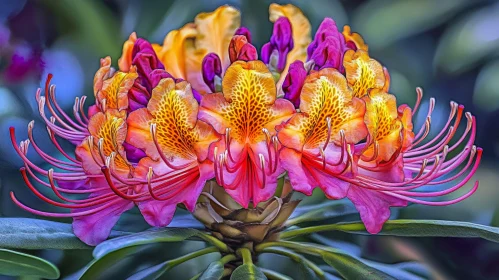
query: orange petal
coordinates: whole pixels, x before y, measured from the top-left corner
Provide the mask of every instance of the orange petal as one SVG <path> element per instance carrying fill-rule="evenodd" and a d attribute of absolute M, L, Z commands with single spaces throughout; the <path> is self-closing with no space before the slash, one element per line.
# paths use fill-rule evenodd
<path fill-rule="evenodd" d="M 208 98 L 207 102 L 202 101 L 199 117 L 214 125 L 219 132 L 226 127 L 230 127 L 231 131 L 231 137 L 240 143 L 257 143 L 265 139 L 262 129 L 268 127 L 273 131 L 272 127 L 286 120 L 293 114 L 294 110 L 291 103 L 286 100 L 282 100 L 276 103 L 276 89 L 272 75 L 263 62 L 259 61 L 252 61 L 248 62 L 240 61 L 235 61 L 227 70 L 222 83 L 223 94 L 225 101 L 220 97 L 212 98 Z M 215 106 L 217 111 L 213 110 Z"/>
<path fill-rule="evenodd" d="M 360 34 L 354 32 L 353 34 L 351 31 L 351 30 L 350 26 L 346 25 L 345 25 L 342 33 L 345 38 L 346 43 L 350 42 L 354 43 L 357 49 L 363 50 L 367 52 L 368 50 L 368 46 L 364 41 Z"/>
<path fill-rule="evenodd" d="M 90 134 L 93 138 L 93 150 L 87 141 L 83 141 L 83 143 L 77 147 L 77 155 L 84 165 L 84 169 L 94 174 L 100 174 L 100 167 L 105 164 L 101 157 L 108 157 L 115 154 L 113 162 L 116 172 L 126 179 L 132 170 L 131 166 L 128 162 L 122 145 L 125 140 L 127 130 L 127 126 L 125 120 L 126 113 L 124 111 L 108 110 L 105 113 L 101 112 L 96 113 L 89 121 L 88 127 Z M 101 143 L 102 155 L 99 146 L 99 142 Z"/>
<path fill-rule="evenodd" d="M 209 88 L 203 81 L 201 68 L 204 57 L 209 53 L 215 53 L 220 57 L 222 65 L 222 69 L 226 69 L 230 64 L 229 52 L 228 51 L 231 39 L 240 25 L 240 12 L 236 9 L 226 5 L 218 8 L 214 11 L 209 13 L 201 13 L 196 16 L 195 21 L 196 30 L 197 30 L 195 41 L 191 44 L 187 45 L 187 53 L 186 68 L 187 80 L 191 83 L 194 88 L 202 93 L 208 92 Z"/>
<path fill-rule="evenodd" d="M 364 102 L 353 97 L 353 92 L 348 86 L 345 77 L 335 69 L 327 68 L 308 75 L 302 90 L 301 97 L 300 110 L 308 116 L 307 120 L 302 122 L 301 127 L 302 132 L 307 136 L 306 146 L 309 148 L 315 148 L 319 145 L 323 144 L 327 141 L 328 133 L 328 119 L 330 119 L 331 126 L 330 131 L 331 140 L 338 142 L 340 139 L 340 130 L 344 131 L 347 142 L 352 143 L 356 143 L 361 140 L 366 136 L 366 129 L 363 121 L 365 109 Z"/>
<path fill-rule="evenodd" d="M 97 94 L 97 99 L 100 104 L 106 103 L 106 109 L 114 109 L 123 110 L 128 108 L 128 92 L 133 85 L 135 80 L 138 76 L 136 71 L 136 67 L 132 66 L 130 69 L 130 72 L 117 72 L 110 78 L 104 81 L 102 88 Z"/>
<path fill-rule="evenodd" d="M 137 39 L 137 35 L 134 31 L 129 37 L 129 38 L 123 45 L 122 55 L 118 60 L 119 70 L 124 72 L 128 72 L 129 71 L 132 64 L 132 53 L 134 45 Z"/>
<path fill-rule="evenodd" d="M 172 79 L 168 78 L 160 81 L 157 87 L 153 88 L 151 100 L 149 101 L 147 109 L 141 109 L 133 112 L 128 116 L 129 131 L 127 139 L 131 144 L 144 150 L 146 154 L 156 160 L 160 158 L 151 136 L 150 131 L 151 124 L 156 124 L 156 134 L 157 140 L 163 154 L 168 157 L 180 157 L 184 159 L 197 160 L 197 152 L 205 159 L 207 151 L 201 150 L 208 147 L 214 141 L 218 139 L 215 135 L 213 128 L 197 121 L 198 105 L 197 101 L 194 99 L 190 85 L 186 81 L 175 84 Z"/>
<path fill-rule="evenodd" d="M 190 23 L 177 30 L 170 31 L 164 40 L 162 47 L 152 45 L 157 54 L 159 59 L 165 67 L 166 71 L 176 78 L 186 79 L 187 77 L 185 62 L 187 56 L 186 49 L 192 44 L 197 32 L 194 24 Z"/>
<path fill-rule="evenodd" d="M 111 59 L 108 55 L 107 57 L 101 59 L 100 62 L 100 67 L 98 71 L 96 73 L 94 77 L 94 96 L 97 96 L 97 94 L 102 88 L 104 80 L 108 79 L 113 73 L 111 66 Z"/>
<path fill-rule="evenodd" d="M 354 50 L 348 50 L 345 54 L 343 63 L 345 68 L 347 81 L 353 89 L 355 97 L 362 97 L 366 95 L 369 89 L 375 89 L 373 88 L 382 89 L 385 85 L 385 76 L 383 68 L 379 62 L 370 58 L 367 52 L 362 50 L 352 51 Z"/>
<path fill-rule="evenodd" d="M 307 57 L 307 48 L 311 41 L 311 25 L 300 9 L 290 4 L 282 5 L 272 3 L 269 8 L 269 18 L 271 22 L 275 22 L 280 17 L 286 17 L 291 22 L 292 28 L 294 47 L 288 54 L 286 66 L 282 73 L 278 84 L 281 85 L 288 71 L 289 65 L 293 62 L 297 60 L 305 61 Z"/>

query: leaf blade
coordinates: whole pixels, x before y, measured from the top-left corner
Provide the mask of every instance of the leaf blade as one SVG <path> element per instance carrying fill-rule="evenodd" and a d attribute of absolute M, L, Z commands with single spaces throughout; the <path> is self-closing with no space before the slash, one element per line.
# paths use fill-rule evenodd
<path fill-rule="evenodd" d="M 60 277 L 60 273 L 57 267 L 51 263 L 43 259 L 31 255 L 18 252 L 6 249 L 0 249 L 0 275 L 17 276 L 33 276 L 50 279 L 56 279 Z"/>
<path fill-rule="evenodd" d="M 98 245 L 94 250 L 93 254 L 96 259 L 100 258 L 109 253 L 125 248 L 161 242 L 178 242 L 197 235 L 201 232 L 197 230 L 189 228 L 161 228 L 163 229 L 150 230 L 121 237 L 106 241 Z"/>
<path fill-rule="evenodd" d="M 267 280 L 267 278 L 259 268 L 253 264 L 249 263 L 241 265 L 234 270 L 230 278 L 230 280 Z"/>

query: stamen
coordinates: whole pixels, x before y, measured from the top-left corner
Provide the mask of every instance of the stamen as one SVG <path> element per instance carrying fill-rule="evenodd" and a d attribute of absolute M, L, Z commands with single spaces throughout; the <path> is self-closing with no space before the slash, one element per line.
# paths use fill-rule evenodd
<path fill-rule="evenodd" d="M 412 115 L 414 116 L 414 115 L 417 111 L 421 102 L 423 95 L 423 89 L 419 87 L 417 87 L 416 90 L 417 94 L 417 98 L 416 102 L 412 111 Z"/>
<path fill-rule="evenodd" d="M 259 154 L 260 163 L 260 167 L 262 172 L 262 183 L 260 187 L 260 189 L 263 189 L 266 185 L 266 178 L 265 163 L 265 159 L 263 155 L 261 154 Z"/>
<path fill-rule="evenodd" d="M 327 146 L 329 143 L 331 135 L 331 118 L 329 117 L 326 118 L 327 125 L 327 129 L 328 129 L 327 133 L 327 137 L 323 147 L 323 150 L 326 150 Z"/>

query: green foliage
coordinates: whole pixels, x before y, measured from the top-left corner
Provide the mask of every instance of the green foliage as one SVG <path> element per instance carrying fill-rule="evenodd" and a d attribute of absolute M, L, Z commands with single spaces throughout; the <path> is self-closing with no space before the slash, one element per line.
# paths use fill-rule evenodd
<path fill-rule="evenodd" d="M 251 263 L 247 263 L 249 264 L 244 264 L 236 268 L 233 272 L 230 278 L 232 280 L 267 280 L 267 278 L 264 274 L 258 267 Z"/>
<path fill-rule="evenodd" d="M 44 278 L 51 279 L 57 279 L 60 277 L 60 273 L 56 266 L 49 262 L 40 258 L 31 255 L 18 252 L 6 249 L 0 249 L 0 275 L 17 276 L 28 276 Z"/>
<path fill-rule="evenodd" d="M 27 249 L 89 249 L 90 247 L 82 242 L 73 234 L 71 225 L 63 223 L 36 219 L 20 218 L 2 218 L 0 221 L 0 247 L 4 248 Z"/>

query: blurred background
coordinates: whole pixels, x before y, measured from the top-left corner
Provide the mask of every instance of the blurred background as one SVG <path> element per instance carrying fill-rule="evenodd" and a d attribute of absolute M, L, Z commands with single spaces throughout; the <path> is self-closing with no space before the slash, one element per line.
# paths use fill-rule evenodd
<path fill-rule="evenodd" d="M 36 89 L 42 85 L 48 73 L 54 74 L 53 83 L 57 85 L 59 105 L 70 111 L 76 96 L 87 95 L 93 102 L 92 83 L 100 58 L 110 54 L 115 64 L 121 53 L 122 44 L 133 31 L 152 42 L 162 43 L 164 37 L 170 30 L 179 28 L 194 18 L 198 12 L 214 10 L 218 5 L 231 4 L 242 11 L 242 25 L 251 29 L 255 46 L 260 47 L 270 38 L 272 26 L 268 20 L 268 5 L 273 2 L 293 4 L 301 8 L 310 21 L 314 32 L 324 17 L 332 17 L 340 28 L 346 24 L 362 35 L 369 46 L 370 55 L 388 68 L 392 79 L 391 92 L 397 96 L 398 102 L 414 105 L 417 85 L 424 89 L 426 103 L 431 95 L 438 100 L 433 118 L 434 134 L 447 119 L 451 99 L 463 105 L 477 117 L 478 128 L 476 144 L 484 149 L 484 158 L 475 178 L 481 182 L 478 192 L 466 201 L 448 207 L 434 207 L 413 205 L 395 213 L 400 218 L 439 219 L 467 221 L 488 225 L 499 226 L 499 160 L 499 0 L 457 0 L 449 1 L 413 0 L 335 0 L 243 1 L 164 0 L 50 1 L 3 0 L 0 4 L 0 135 L 0 217 L 34 217 L 14 206 L 9 197 L 9 192 L 14 190 L 21 201 L 41 210 L 53 210 L 50 205 L 40 202 L 24 185 L 18 170 L 22 163 L 12 149 L 8 135 L 9 126 L 16 127 L 18 140 L 26 138 L 28 121 L 35 120 L 35 135 L 47 153 L 55 152 L 47 137 L 38 115 L 35 94 Z M 337 239 L 347 239 L 358 246 L 349 249 L 367 259 L 389 263 L 404 261 L 422 261 L 430 271 L 430 279 L 499 279 L 499 245 L 479 239 L 360 237 L 332 236 Z M 67 278 L 91 260 L 91 251 L 31 251 L 53 262 L 60 268 L 63 278 Z M 174 252 L 191 250 L 179 245 L 158 245 L 143 252 L 140 259 L 129 259 L 122 267 L 138 267 L 148 260 L 160 256 L 164 259 Z M 140 215 L 132 211 L 120 219 L 117 229 L 136 231 L 147 228 Z M 176 273 L 199 269 L 200 264 L 189 262 L 172 271 L 166 279 L 175 279 Z M 278 266 L 290 265 L 285 260 L 265 258 Z M 308 202 L 322 199 L 318 196 L 307 198 Z M 41 164 L 41 159 L 32 154 L 34 161 Z M 422 115 L 416 123 L 416 128 L 422 124 Z M 204 267 L 209 263 L 201 258 Z"/>

